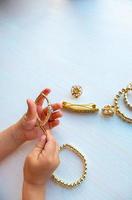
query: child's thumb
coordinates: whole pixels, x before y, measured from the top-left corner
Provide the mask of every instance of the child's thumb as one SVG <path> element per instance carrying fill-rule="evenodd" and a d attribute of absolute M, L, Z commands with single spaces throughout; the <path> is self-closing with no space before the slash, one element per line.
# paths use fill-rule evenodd
<path fill-rule="evenodd" d="M 35 118 L 36 116 L 36 111 L 37 113 L 36 109 L 36 105 L 34 101 L 30 99 L 27 100 L 28 109 L 26 115 L 27 120 L 31 120 Z"/>

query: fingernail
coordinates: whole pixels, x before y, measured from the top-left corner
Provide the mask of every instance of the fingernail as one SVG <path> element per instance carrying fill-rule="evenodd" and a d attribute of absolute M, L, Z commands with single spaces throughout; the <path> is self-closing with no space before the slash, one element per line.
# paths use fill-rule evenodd
<path fill-rule="evenodd" d="M 43 91 L 46 92 L 51 92 L 51 89 L 49 88 L 47 88 Z"/>

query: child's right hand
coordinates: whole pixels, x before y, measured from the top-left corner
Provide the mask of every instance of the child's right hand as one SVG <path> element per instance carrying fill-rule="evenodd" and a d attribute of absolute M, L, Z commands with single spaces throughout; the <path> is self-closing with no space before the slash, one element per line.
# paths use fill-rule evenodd
<path fill-rule="evenodd" d="M 14 137 L 18 142 L 20 141 L 24 142 L 28 140 L 32 140 L 41 136 L 42 136 L 43 133 L 41 129 L 37 127 L 36 128 L 37 116 L 39 116 L 42 121 L 45 119 L 48 110 L 47 107 L 44 110 L 42 107 L 44 101 L 44 97 L 42 96 L 40 96 L 36 103 L 34 101 L 30 100 L 27 101 L 28 107 L 27 113 L 15 124 L 15 133 Z M 46 125 L 47 128 L 51 129 L 59 125 L 59 118 L 63 117 L 62 116 L 62 112 L 60 110 L 62 107 L 63 106 L 59 103 L 54 103 L 56 104 L 52 104 L 53 113 L 51 115 L 50 119 Z M 43 92 L 46 96 L 52 91 L 50 89 L 46 88 L 40 94 Z"/>
<path fill-rule="evenodd" d="M 49 130 L 47 130 L 47 134 L 42 136 L 40 141 L 38 143 L 34 149 L 27 157 L 25 161 L 24 170 L 24 182 L 28 183 L 29 184 L 38 186 L 39 185 L 45 185 L 47 181 L 51 176 L 53 172 L 57 167 L 59 164 L 59 147 L 56 141 Z"/>

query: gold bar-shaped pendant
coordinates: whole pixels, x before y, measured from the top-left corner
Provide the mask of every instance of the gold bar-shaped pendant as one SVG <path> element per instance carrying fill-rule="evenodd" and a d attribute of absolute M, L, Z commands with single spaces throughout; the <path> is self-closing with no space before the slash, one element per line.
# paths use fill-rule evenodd
<path fill-rule="evenodd" d="M 95 105 L 97 104 L 92 103 L 88 104 L 76 104 L 68 102 L 64 102 L 66 101 L 62 102 L 62 105 L 64 109 L 74 112 L 85 113 L 89 113 L 93 112 L 91 113 L 99 111 L 99 108 Z"/>

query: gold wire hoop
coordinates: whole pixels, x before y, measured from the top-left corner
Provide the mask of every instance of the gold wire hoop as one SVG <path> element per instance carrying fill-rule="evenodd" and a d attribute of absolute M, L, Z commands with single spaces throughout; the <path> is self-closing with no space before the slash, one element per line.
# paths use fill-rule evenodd
<path fill-rule="evenodd" d="M 64 145 L 60 147 L 60 151 L 64 150 L 65 149 L 66 149 L 76 154 L 81 160 L 83 164 L 83 171 L 81 177 L 75 181 L 71 183 L 66 182 L 62 180 L 54 174 L 51 176 L 53 177 L 51 177 L 54 182 L 62 187 L 67 189 L 71 189 L 78 186 L 85 180 L 87 173 L 87 162 L 85 156 L 78 150 L 74 147 L 73 146 L 68 144 L 64 144 Z"/>
<path fill-rule="evenodd" d="M 53 113 L 53 110 L 48 98 L 47 97 L 44 93 L 42 93 L 36 98 L 35 102 L 36 104 L 38 100 L 43 96 L 47 102 L 47 114 L 44 121 L 41 120 L 39 116 L 37 116 L 37 119 L 36 126 L 40 127 L 42 130 L 45 130 L 44 127 L 46 125 L 50 118 L 52 113 Z"/>

